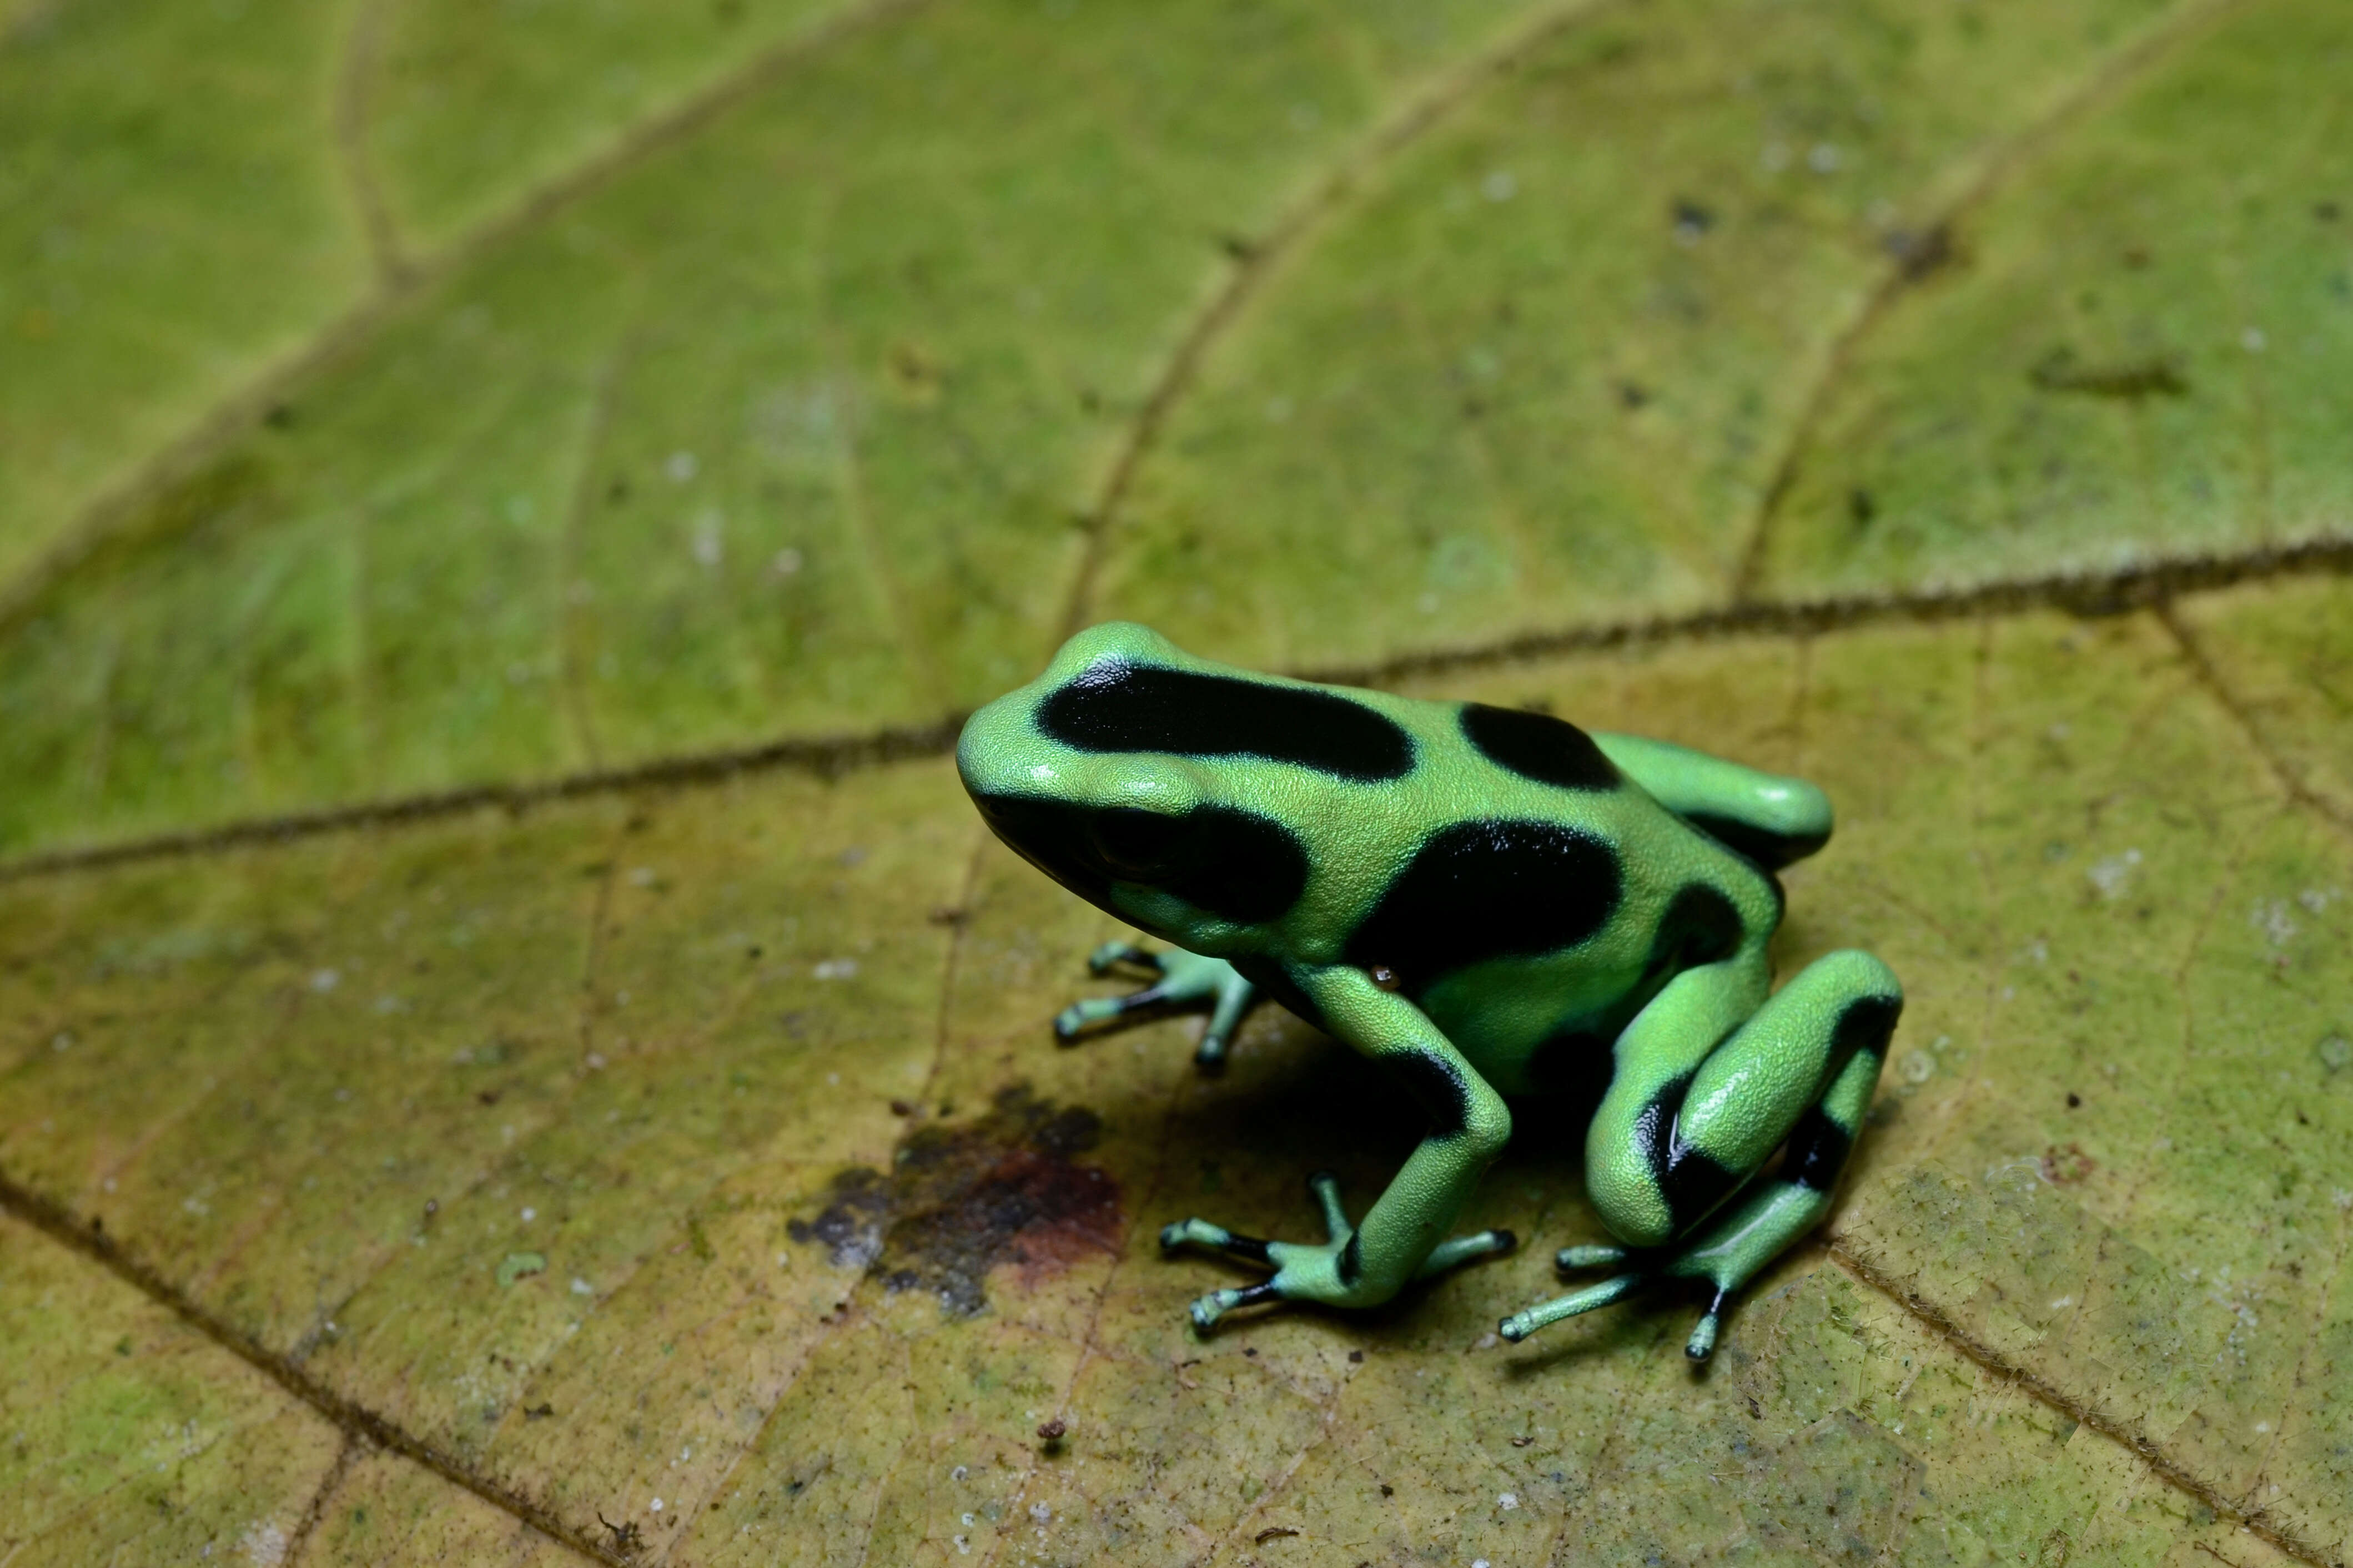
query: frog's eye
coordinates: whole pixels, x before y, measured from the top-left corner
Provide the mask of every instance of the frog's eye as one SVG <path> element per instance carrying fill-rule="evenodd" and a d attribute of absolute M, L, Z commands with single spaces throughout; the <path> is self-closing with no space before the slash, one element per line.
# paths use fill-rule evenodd
<path fill-rule="evenodd" d="M 1113 875 L 1126 880 L 1147 881 L 1165 875 L 1177 866 L 1191 831 L 1187 818 L 1142 809 L 1116 807 L 1095 812 L 1091 824 L 1091 836 L 1099 858 Z"/>

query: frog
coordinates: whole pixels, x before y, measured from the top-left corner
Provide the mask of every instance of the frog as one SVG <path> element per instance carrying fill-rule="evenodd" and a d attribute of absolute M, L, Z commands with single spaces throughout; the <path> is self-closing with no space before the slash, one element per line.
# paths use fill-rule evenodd
<path fill-rule="evenodd" d="M 1071 636 L 1037 679 L 974 711 L 957 737 L 958 775 L 990 832 L 1039 871 L 1164 948 L 1106 942 L 1090 966 L 1155 971 L 1145 991 L 1074 1005 L 1055 1021 L 1066 1040 L 1131 1016 L 1190 1004 L 1215 1010 L 1200 1056 L 1213 1065 L 1247 1007 L 1269 997 L 1386 1069 L 1428 1120 L 1424 1136 L 1359 1219 L 1328 1172 L 1307 1178 L 1323 1240 L 1271 1240 L 1191 1216 L 1161 1230 L 1164 1249 L 1201 1249 L 1265 1272 L 1256 1282 L 1208 1291 L 1188 1310 L 1203 1335 L 1237 1310 L 1283 1301 L 1373 1309 L 1413 1284 L 1517 1247 L 1504 1228 L 1453 1234 L 1461 1212 L 1523 1116 L 1542 1122 L 1567 1083 L 1601 1086 L 1583 1129 L 1585 1188 L 1608 1237 L 1560 1248 L 1557 1270 L 1607 1276 L 1502 1319 L 1497 1332 L 1510 1342 L 1672 1279 L 1709 1297 L 1684 1350 L 1706 1363 L 1733 1302 L 1768 1264 L 1823 1220 L 1871 1104 L 1905 997 L 1890 966 L 1859 948 L 1821 953 L 1776 988 L 1769 946 L 1786 909 L 1779 872 L 1830 841 L 1831 804 L 1818 786 L 1658 739 L 1585 730 L 1546 712 L 1269 675 L 1194 656 L 1145 626 L 1112 621 Z"/>

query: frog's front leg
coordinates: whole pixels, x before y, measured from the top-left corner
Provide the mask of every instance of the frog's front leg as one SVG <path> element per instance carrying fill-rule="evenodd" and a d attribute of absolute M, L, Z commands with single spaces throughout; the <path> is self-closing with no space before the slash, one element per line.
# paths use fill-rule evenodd
<path fill-rule="evenodd" d="M 1099 946 L 1089 958 L 1089 972 L 1099 976 L 1123 966 L 1145 971 L 1157 977 L 1154 984 L 1117 997 L 1082 999 L 1063 1009 L 1053 1023 L 1057 1037 L 1067 1044 L 1086 1030 L 1140 1011 L 1156 1012 L 1186 1008 L 1208 1001 L 1212 1012 L 1194 1057 L 1204 1068 L 1221 1065 L 1233 1031 L 1256 998 L 1256 988 L 1226 961 L 1172 947 L 1155 953 L 1116 940 Z"/>
<path fill-rule="evenodd" d="M 1762 984 L 1761 957 L 1750 954 L 1683 972 L 1661 992 L 1618 1039 L 1612 1084 L 1588 1135 L 1588 1185 L 1610 1230 L 1651 1257 L 1641 1268 L 1515 1314 L 1498 1325 L 1503 1337 L 1517 1342 L 1546 1324 L 1616 1301 L 1656 1276 L 1704 1279 L 1715 1287 L 1714 1299 L 1685 1348 L 1693 1361 L 1709 1357 L 1727 1299 L 1822 1218 L 1869 1100 L 1902 1004 L 1901 985 L 1883 963 L 1868 953 L 1849 951 L 1818 959 L 1741 1022 L 1744 1005 Z M 1564 1249 L 1557 1260 L 1563 1268 L 1605 1266 L 1628 1259 L 1628 1247 L 1587 1246 Z M 1781 1172 L 1720 1217 L 1714 1212 L 1787 1142 Z"/>
<path fill-rule="evenodd" d="M 1492 1230 L 1444 1239 L 1472 1187 L 1510 1139 L 1511 1118 L 1502 1100 L 1419 1009 L 1400 996 L 1383 991 L 1360 969 L 1336 966 L 1296 976 L 1332 1033 L 1397 1071 L 1430 1115 L 1432 1129 L 1358 1225 L 1348 1222 L 1332 1177 L 1319 1173 L 1309 1183 L 1324 1217 L 1327 1239 L 1320 1244 L 1264 1241 L 1195 1218 L 1171 1225 L 1161 1233 L 1164 1247 L 1199 1245 L 1274 1268 L 1271 1278 L 1250 1288 L 1214 1291 L 1193 1303 L 1194 1323 L 1205 1331 L 1232 1309 L 1274 1300 L 1306 1300 L 1361 1308 L 1384 1302 L 1409 1281 L 1514 1246 L 1509 1231 Z"/>

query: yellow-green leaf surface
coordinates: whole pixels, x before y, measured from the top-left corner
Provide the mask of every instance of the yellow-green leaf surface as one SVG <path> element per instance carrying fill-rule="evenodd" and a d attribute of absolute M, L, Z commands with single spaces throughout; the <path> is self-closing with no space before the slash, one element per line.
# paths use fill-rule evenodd
<path fill-rule="evenodd" d="M 342 6 L 19 0 L 0 11 L 0 1561 L 301 1563 L 2260 1563 L 2353 1559 L 2353 19 L 2336 0 L 1454 0 L 1410 5 L 356 0 Z M 1815 778 L 1839 804 L 1838 837 L 1791 873 L 1781 968 L 1849 944 L 1880 952 L 1912 998 L 1836 1214 L 1738 1309 L 1707 1372 L 1683 1363 L 1690 1305 L 1661 1297 L 1499 1345 L 1494 1320 L 1555 1290 L 1550 1249 L 1596 1238 L 1574 1112 L 1533 1104 L 1471 1215 L 1530 1244 L 1360 1317 L 1285 1310 L 1195 1336 L 1183 1306 L 1228 1270 L 1152 1242 L 1184 1212 L 1295 1237 L 1318 1165 L 1369 1198 L 1419 1131 L 1384 1079 L 1270 1007 L 1206 1079 L 1178 1020 L 1059 1050 L 1046 1026 L 1113 926 L 986 837 L 943 754 L 957 712 L 1031 673 L 1067 627 L 1120 614 L 1215 658 L 1554 710 Z"/>

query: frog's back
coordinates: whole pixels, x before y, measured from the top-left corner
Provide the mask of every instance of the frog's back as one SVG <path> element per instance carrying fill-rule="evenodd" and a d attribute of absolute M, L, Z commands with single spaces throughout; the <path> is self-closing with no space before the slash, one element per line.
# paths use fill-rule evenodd
<path fill-rule="evenodd" d="M 1383 703 L 1414 731 L 1416 764 L 1387 812 L 1397 836 L 1387 876 L 1356 913 L 1336 955 L 1341 962 L 1387 969 L 1494 1083 L 1508 1093 L 1560 1085 L 1597 1068 L 1605 1077 L 1609 1040 L 1676 971 L 1762 947 L 1779 917 L 1778 888 L 1766 872 L 1668 810 L 1576 726 L 1544 714 L 1459 702 L 1418 702 L 1409 715 Z"/>

